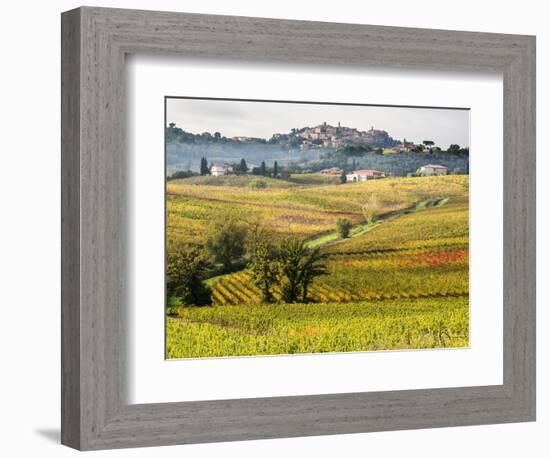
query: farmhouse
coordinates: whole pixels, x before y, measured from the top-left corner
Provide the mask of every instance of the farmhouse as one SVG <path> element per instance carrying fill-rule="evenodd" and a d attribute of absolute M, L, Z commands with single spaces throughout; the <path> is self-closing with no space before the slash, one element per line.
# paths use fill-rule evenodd
<path fill-rule="evenodd" d="M 233 168 L 227 164 L 213 163 L 210 170 L 212 176 L 224 176 L 229 174 L 233 172 Z"/>
<path fill-rule="evenodd" d="M 380 171 L 367 169 L 365 170 L 356 170 L 351 173 L 346 175 L 347 182 L 360 182 L 369 180 L 373 179 L 384 178 L 386 173 Z"/>
<path fill-rule="evenodd" d="M 320 171 L 321 174 L 330 175 L 341 175 L 342 171 L 343 170 L 337 167 L 333 167 L 331 168 L 324 169 Z"/>
<path fill-rule="evenodd" d="M 423 166 L 418 169 L 417 173 L 421 175 L 427 176 L 440 175 L 447 175 L 447 167 L 441 165 L 433 164 L 429 164 Z"/>

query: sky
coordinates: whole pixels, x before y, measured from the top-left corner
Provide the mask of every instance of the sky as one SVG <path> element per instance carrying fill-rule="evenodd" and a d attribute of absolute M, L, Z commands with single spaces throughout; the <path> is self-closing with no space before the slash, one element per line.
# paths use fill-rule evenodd
<path fill-rule="evenodd" d="M 167 98 L 166 103 L 166 122 L 175 124 L 184 130 L 195 134 L 207 131 L 213 133 L 217 131 L 226 137 L 241 136 L 259 137 L 269 139 L 273 133 L 287 133 L 293 128 L 312 127 L 326 122 L 334 127 L 340 122 L 342 126 L 366 130 L 372 128 L 387 131 L 394 139 L 411 141 L 419 143 L 425 140 L 433 140 L 435 144 L 445 148 L 454 143 L 464 147 L 469 146 L 469 110 L 429 108 L 408 108 L 385 106 L 380 107 L 340 105 L 236 101 L 172 98 Z"/>

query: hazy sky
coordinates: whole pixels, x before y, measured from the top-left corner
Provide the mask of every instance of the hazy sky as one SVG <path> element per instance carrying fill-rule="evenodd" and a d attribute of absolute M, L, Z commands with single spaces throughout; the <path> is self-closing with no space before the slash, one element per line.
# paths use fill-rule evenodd
<path fill-rule="evenodd" d="M 259 102 L 183 99 L 169 98 L 167 102 L 167 124 L 173 122 L 179 127 L 190 133 L 214 132 L 218 131 L 226 137 L 243 136 L 270 138 L 273 133 L 288 133 L 291 128 L 312 127 L 326 122 L 335 126 L 340 122 L 342 126 L 368 130 L 373 125 L 375 129 L 386 130 L 394 139 L 413 141 L 418 143 L 424 140 L 433 140 L 436 144 L 446 148 L 452 143 L 469 147 L 469 110 L 357 106 Z"/>

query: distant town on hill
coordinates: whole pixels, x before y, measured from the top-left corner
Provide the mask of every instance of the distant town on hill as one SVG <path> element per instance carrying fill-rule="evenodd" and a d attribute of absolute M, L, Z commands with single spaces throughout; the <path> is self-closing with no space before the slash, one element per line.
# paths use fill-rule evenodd
<path fill-rule="evenodd" d="M 367 131 L 361 131 L 356 128 L 341 126 L 339 121 L 337 127 L 326 123 L 312 127 L 293 128 L 289 133 L 275 133 L 268 139 L 246 136 L 225 137 L 219 132 L 205 132 L 198 134 L 187 132 L 171 123 L 167 130 L 167 142 L 188 143 L 206 141 L 248 143 L 265 143 L 283 145 L 290 149 L 338 148 L 348 145 L 368 145 L 374 147 L 394 147 L 399 146 L 403 147 L 407 145 L 406 139 L 402 142 L 394 139 L 384 130 L 380 130 L 372 128 Z"/>
<path fill-rule="evenodd" d="M 458 144 L 440 145 L 429 139 L 412 141 L 405 139 L 397 140 L 386 131 L 372 127 L 366 131 L 340 125 L 339 121 L 335 126 L 326 122 L 312 127 L 293 128 L 287 133 L 273 133 L 270 139 L 246 136 L 226 137 L 219 131 L 196 133 L 188 132 L 174 123 L 168 125 L 165 130 L 167 169 L 167 175 L 180 171 L 199 172 L 204 158 L 211 163 L 233 164 L 244 158 L 247 163 L 276 162 L 291 173 L 315 172 L 331 167 L 338 167 L 345 170 L 351 167 L 359 167 L 382 170 L 389 175 L 404 176 L 413 172 L 427 163 L 436 162 L 446 166 L 451 173 L 468 173 L 469 148 Z"/>

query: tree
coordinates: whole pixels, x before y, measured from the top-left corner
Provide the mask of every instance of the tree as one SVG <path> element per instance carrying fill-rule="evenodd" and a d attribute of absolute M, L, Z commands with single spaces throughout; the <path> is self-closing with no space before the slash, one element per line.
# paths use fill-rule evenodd
<path fill-rule="evenodd" d="M 362 208 L 362 212 L 366 223 L 370 224 L 374 223 L 377 219 L 379 215 L 381 209 L 381 205 L 379 201 L 372 195 L 371 195 L 368 201 Z"/>
<path fill-rule="evenodd" d="M 214 134 L 214 138 L 216 141 L 220 141 L 221 137 L 221 133 L 219 132 L 215 132 Z"/>
<path fill-rule="evenodd" d="M 262 296 L 262 301 L 268 303 L 273 302 L 274 298 L 271 290 L 272 286 L 277 280 L 278 271 L 276 261 L 276 254 L 273 246 L 269 240 L 265 239 L 256 242 L 255 246 L 254 246 L 249 267 L 252 272 L 253 282 L 260 289 Z"/>
<path fill-rule="evenodd" d="M 435 144 L 433 141 L 429 140 L 425 140 L 422 142 L 426 150 L 428 150 L 428 152 L 432 153 L 432 148 Z"/>
<path fill-rule="evenodd" d="M 260 175 L 265 176 L 266 174 L 266 166 L 265 161 L 262 161 L 260 167 Z"/>
<path fill-rule="evenodd" d="M 214 222 L 210 229 L 210 233 L 205 244 L 206 248 L 216 263 L 221 263 L 225 272 L 231 272 L 234 262 L 242 257 L 245 252 L 245 246 L 247 234 L 247 227 L 232 218 L 225 218 Z"/>
<path fill-rule="evenodd" d="M 174 296 L 180 298 L 183 303 L 189 305 L 206 305 L 211 304 L 211 290 L 203 281 L 206 272 L 209 266 L 208 260 L 198 248 L 188 246 L 181 244 L 169 246 L 167 257 L 167 293 L 169 298 Z"/>
<path fill-rule="evenodd" d="M 327 274 L 327 270 L 325 265 L 321 263 L 325 256 L 321 254 L 319 246 L 309 251 L 305 257 L 302 265 L 300 282 L 302 289 L 302 303 L 308 303 L 308 288 L 316 277 Z"/>
<path fill-rule="evenodd" d="M 459 153 L 461 149 L 459 145 L 457 144 L 451 144 L 447 150 L 448 153 L 455 154 Z"/>
<path fill-rule="evenodd" d="M 246 162 L 244 158 L 241 158 L 241 160 L 238 166 L 237 171 L 244 174 L 248 171 L 248 167 Z"/>
<path fill-rule="evenodd" d="M 169 123 L 169 127 L 172 129 L 174 129 L 176 125 L 176 124 L 172 122 L 173 123 Z"/>
<path fill-rule="evenodd" d="M 369 146 L 365 145 L 347 145 L 335 151 L 338 155 L 346 157 L 364 157 L 365 153 L 370 151 L 373 149 Z"/>
<path fill-rule="evenodd" d="M 347 178 L 345 170 L 342 170 L 340 177 L 340 182 L 341 184 L 345 184 L 347 182 Z"/>
<path fill-rule="evenodd" d="M 282 299 L 288 303 L 296 302 L 299 295 L 301 283 L 300 280 L 300 266 L 302 258 L 304 254 L 304 245 L 303 241 L 294 237 L 283 240 L 279 250 L 279 258 L 280 266 Z"/>
<path fill-rule="evenodd" d="M 207 159 L 204 157 L 201 158 L 200 167 L 200 175 L 202 175 L 202 176 L 210 174 L 210 171 L 208 167 Z"/>
<path fill-rule="evenodd" d="M 290 303 L 296 302 L 300 297 L 303 302 L 307 302 L 308 288 L 315 277 L 326 274 L 326 267 L 319 262 L 323 259 L 319 247 L 312 250 L 307 249 L 304 240 L 294 237 L 284 239 L 280 247 L 278 255 L 282 297 L 285 302 Z"/>
<path fill-rule="evenodd" d="M 273 172 L 273 177 L 276 178 L 278 177 L 278 162 L 276 161 L 274 161 Z"/>
<path fill-rule="evenodd" d="M 337 231 L 340 238 L 349 238 L 350 236 L 350 231 L 352 227 L 352 224 L 348 219 L 344 218 L 339 218 L 337 221 Z"/>

